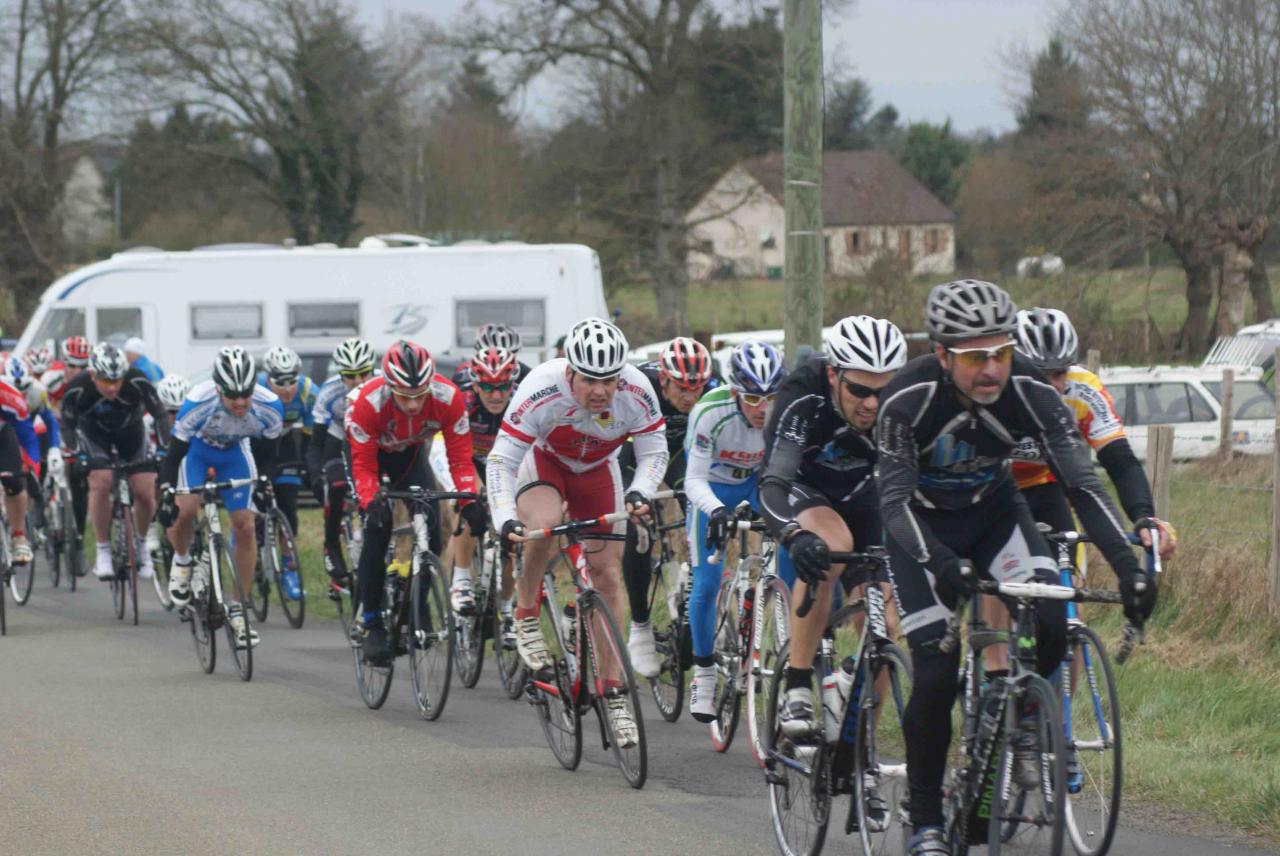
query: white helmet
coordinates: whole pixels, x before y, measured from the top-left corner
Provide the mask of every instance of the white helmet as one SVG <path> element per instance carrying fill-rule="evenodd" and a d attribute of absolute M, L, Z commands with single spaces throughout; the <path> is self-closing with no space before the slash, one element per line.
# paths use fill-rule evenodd
<path fill-rule="evenodd" d="M 251 395 L 256 385 L 256 369 L 253 357 L 241 346 L 229 346 L 221 349 L 216 357 L 213 369 L 213 379 L 217 388 L 222 395 L 233 398 Z"/>
<path fill-rule="evenodd" d="M 173 374 L 166 374 L 156 385 L 156 389 L 161 402 L 167 410 L 176 410 L 181 407 L 191 388 L 191 383 L 184 376 Z"/>
<path fill-rule="evenodd" d="M 576 372 L 595 378 L 606 378 L 618 375 L 626 363 L 626 357 L 629 347 L 625 336 L 616 326 L 605 320 L 592 317 L 578 322 L 569 331 L 565 345 L 565 354 L 571 368 Z"/>
<path fill-rule="evenodd" d="M 841 318 L 823 344 L 828 364 L 837 369 L 860 370 L 875 373 L 885 373 L 895 371 L 905 365 L 907 358 L 907 346 L 901 331 L 890 321 L 865 315 L 858 315 Z"/>
<path fill-rule="evenodd" d="M 959 280 L 935 286 L 929 294 L 926 305 L 926 328 L 932 340 L 943 345 L 951 345 L 964 341 L 1002 333 L 1012 334 L 1017 328 L 1017 307 L 1006 291 L 993 283 L 977 280 Z"/>
<path fill-rule="evenodd" d="M 289 383 L 296 382 L 301 372 L 301 360 L 296 352 L 286 346 L 277 346 L 268 350 L 263 356 L 262 363 L 269 379 L 282 385 Z"/>
<path fill-rule="evenodd" d="M 129 369 L 129 364 L 123 353 L 115 345 L 103 342 L 95 346 L 92 352 L 89 362 L 90 372 L 96 377 L 108 380 L 117 380 L 123 378 Z"/>
<path fill-rule="evenodd" d="M 375 362 L 373 349 L 365 340 L 353 337 L 345 340 L 334 350 L 332 357 L 339 372 L 343 374 L 364 374 L 372 372 Z"/>
<path fill-rule="evenodd" d="M 478 328 L 475 337 L 475 348 L 478 352 L 488 348 L 493 348 L 517 354 L 522 346 L 522 337 L 514 330 L 505 324 L 497 323 L 488 323 Z"/>
<path fill-rule="evenodd" d="M 1031 361 L 1034 366 L 1042 371 L 1063 371 L 1076 363 L 1078 358 L 1078 339 L 1077 334 L 1068 316 L 1060 310 L 1048 308 L 1035 308 L 1019 312 L 1016 339 L 1017 349 Z"/>

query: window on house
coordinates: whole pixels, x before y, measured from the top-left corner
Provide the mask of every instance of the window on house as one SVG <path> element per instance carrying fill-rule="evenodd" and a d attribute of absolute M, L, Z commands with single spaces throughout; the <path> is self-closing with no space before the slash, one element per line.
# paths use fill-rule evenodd
<path fill-rule="evenodd" d="M 761 241 L 761 248 L 765 250 L 771 250 L 776 249 L 776 240 L 773 236 L 769 236 Z"/>
<path fill-rule="evenodd" d="M 854 256 L 860 255 L 864 252 L 863 239 L 862 233 L 858 230 L 850 230 L 845 233 L 846 241 L 847 255 Z"/>
<path fill-rule="evenodd" d="M 697 243 L 697 251 L 703 254 L 710 255 L 715 255 L 715 249 L 714 242 L 710 240 L 699 240 Z"/>
<path fill-rule="evenodd" d="M 931 255 L 942 251 L 942 230 L 938 228 L 930 228 L 925 231 L 924 249 L 926 255 Z"/>

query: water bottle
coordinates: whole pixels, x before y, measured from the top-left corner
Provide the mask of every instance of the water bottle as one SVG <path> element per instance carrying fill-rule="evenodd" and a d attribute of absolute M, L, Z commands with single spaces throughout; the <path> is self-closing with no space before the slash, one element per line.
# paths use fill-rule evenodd
<path fill-rule="evenodd" d="M 824 735 L 827 742 L 832 743 L 838 741 L 843 720 L 846 702 L 854 682 L 851 658 L 846 658 L 842 663 L 822 680 L 822 702 L 825 710 L 824 719 Z"/>

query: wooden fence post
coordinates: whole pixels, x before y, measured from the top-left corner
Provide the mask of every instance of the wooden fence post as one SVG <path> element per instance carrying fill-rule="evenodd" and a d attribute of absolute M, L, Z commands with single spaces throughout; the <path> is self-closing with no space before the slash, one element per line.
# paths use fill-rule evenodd
<path fill-rule="evenodd" d="M 1152 491 L 1154 508 L 1156 517 L 1163 520 L 1169 520 L 1170 487 L 1174 430 L 1173 425 L 1153 425 L 1149 427 L 1147 450 L 1147 471 Z"/>
<path fill-rule="evenodd" d="M 1280 619 L 1280 426 L 1276 426 L 1275 435 L 1275 445 L 1273 454 L 1272 534 L 1271 539 L 1269 577 L 1269 605 L 1271 615 Z"/>
<path fill-rule="evenodd" d="M 1101 362 L 1101 354 L 1099 349 L 1088 349 L 1086 359 L 1086 367 L 1092 374 L 1097 374 L 1100 368 Z"/>
<path fill-rule="evenodd" d="M 1233 403 L 1234 371 L 1229 368 L 1225 368 L 1222 375 L 1221 393 L 1219 397 L 1221 407 L 1220 420 L 1220 434 L 1219 457 L 1224 460 L 1229 460 L 1232 454 L 1233 446 L 1233 423 L 1234 407 Z"/>

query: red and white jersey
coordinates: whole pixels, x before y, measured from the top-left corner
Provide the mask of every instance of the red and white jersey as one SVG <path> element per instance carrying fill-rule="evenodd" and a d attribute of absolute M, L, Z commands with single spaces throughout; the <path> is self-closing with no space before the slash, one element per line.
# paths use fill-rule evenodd
<path fill-rule="evenodd" d="M 67 367 L 60 361 L 55 361 L 45 373 L 41 375 L 40 381 L 47 390 L 49 401 L 55 405 L 59 405 L 67 389 Z"/>
<path fill-rule="evenodd" d="M 473 462 L 468 413 L 461 392 L 447 378 L 437 375 L 431 381 L 423 409 L 417 415 L 409 416 L 396 405 L 391 391 L 384 378 L 373 378 L 350 393 L 344 418 L 347 438 L 350 444 L 352 479 L 361 508 L 365 508 L 379 489 L 378 451 L 398 452 L 414 446 L 428 446 L 437 431 L 443 434 L 451 474 L 457 491 L 476 491 L 478 482 Z"/>
<path fill-rule="evenodd" d="M 629 438 L 636 438 L 637 471 L 631 487 L 647 495 L 653 492 L 662 478 L 668 458 L 665 437 L 665 424 L 652 384 L 638 368 L 627 364 L 622 370 L 616 394 L 608 411 L 593 414 L 575 401 L 569 385 L 567 360 L 559 357 L 534 368 L 522 381 L 512 397 L 487 464 L 487 484 L 495 525 L 500 526 L 514 514 L 515 472 L 528 449 L 535 446 L 551 454 L 559 464 L 572 473 L 585 473 L 608 463 Z"/>

